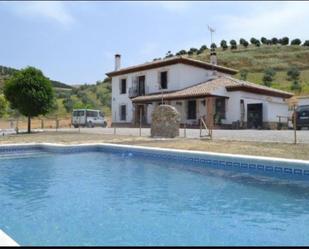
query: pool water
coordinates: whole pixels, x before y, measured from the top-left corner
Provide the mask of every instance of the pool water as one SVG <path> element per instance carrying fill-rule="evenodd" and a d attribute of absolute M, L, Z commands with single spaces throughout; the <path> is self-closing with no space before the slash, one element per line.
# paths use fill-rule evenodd
<path fill-rule="evenodd" d="M 161 161 L 149 160 L 132 156 L 98 152 L 90 152 L 66 154 L 58 154 L 33 152 L 23 158 L 15 157 L 0 159 L 0 228 L 21 245 L 309 245 L 309 187 L 300 186 L 229 175 L 215 170 L 208 170 L 200 167 Z"/>

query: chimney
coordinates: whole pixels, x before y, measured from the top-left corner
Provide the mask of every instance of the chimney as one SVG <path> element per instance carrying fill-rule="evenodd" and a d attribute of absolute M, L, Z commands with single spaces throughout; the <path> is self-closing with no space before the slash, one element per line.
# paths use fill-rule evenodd
<path fill-rule="evenodd" d="M 210 63 L 213 65 L 217 65 L 217 58 L 216 53 L 214 48 L 211 48 L 210 55 Z"/>
<path fill-rule="evenodd" d="M 120 69 L 121 55 L 119 54 L 115 54 L 115 71 L 116 71 Z"/>

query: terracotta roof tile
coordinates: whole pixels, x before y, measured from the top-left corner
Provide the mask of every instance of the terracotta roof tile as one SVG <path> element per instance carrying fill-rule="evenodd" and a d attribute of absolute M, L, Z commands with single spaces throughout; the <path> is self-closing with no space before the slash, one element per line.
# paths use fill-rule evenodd
<path fill-rule="evenodd" d="M 238 80 L 231 77 L 223 76 L 218 76 L 205 82 L 201 83 L 185 88 L 181 90 L 170 92 L 163 92 L 163 100 L 171 100 L 203 97 L 210 96 L 219 96 L 213 93 L 219 87 L 225 87 L 229 91 L 246 91 L 250 92 L 263 94 L 271 96 L 275 96 L 287 98 L 291 97 L 293 94 L 283 91 L 275 89 L 245 81 Z M 152 95 L 139 96 L 132 99 L 132 102 L 137 102 L 158 101 L 162 99 L 162 93 L 150 94 Z M 225 95 L 221 97 L 226 97 Z"/>

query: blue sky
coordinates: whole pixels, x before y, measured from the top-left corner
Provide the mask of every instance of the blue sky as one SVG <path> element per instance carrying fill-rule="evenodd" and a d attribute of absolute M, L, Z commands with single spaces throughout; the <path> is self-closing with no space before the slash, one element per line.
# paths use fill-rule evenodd
<path fill-rule="evenodd" d="M 31 65 L 40 68 L 49 78 L 71 84 L 93 83 L 106 77 L 105 73 L 114 69 L 114 54 L 119 52 L 122 56 L 121 67 L 129 66 L 149 61 L 156 57 L 163 57 L 169 49 L 174 53 L 181 49 L 198 48 L 203 44 L 210 45 L 210 37 L 207 24 L 216 29 L 214 39 L 217 43 L 224 39 L 228 40 L 233 39 L 267 36 L 269 38 L 287 36 L 291 38 L 309 39 L 308 17 L 309 9 L 309 2 L 245 2 L 241 1 L 203 2 L 184 1 L 162 2 L 88 2 L 84 1 L 76 2 L 26 2 L 0 2 L 0 27 L 1 31 L 0 46 L 0 65 L 21 68 Z"/>

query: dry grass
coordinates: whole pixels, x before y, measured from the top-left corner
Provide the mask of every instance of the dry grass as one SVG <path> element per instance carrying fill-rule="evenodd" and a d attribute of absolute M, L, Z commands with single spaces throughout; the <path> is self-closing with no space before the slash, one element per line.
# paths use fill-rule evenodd
<path fill-rule="evenodd" d="M 36 142 L 41 143 L 45 142 L 54 143 L 72 144 L 89 143 L 113 143 L 137 145 L 153 147 L 169 148 L 204 151 L 226 153 L 250 155 L 296 159 L 300 159 L 309 160 L 309 144 L 298 144 L 296 145 L 280 143 L 251 142 L 229 141 L 214 141 L 195 139 L 186 139 L 182 138 L 170 139 L 153 139 L 149 137 L 142 137 L 114 135 L 92 134 L 73 132 L 44 132 L 40 133 L 24 134 L 6 136 L 0 137 L 0 144 L 13 143 L 27 143 Z"/>

